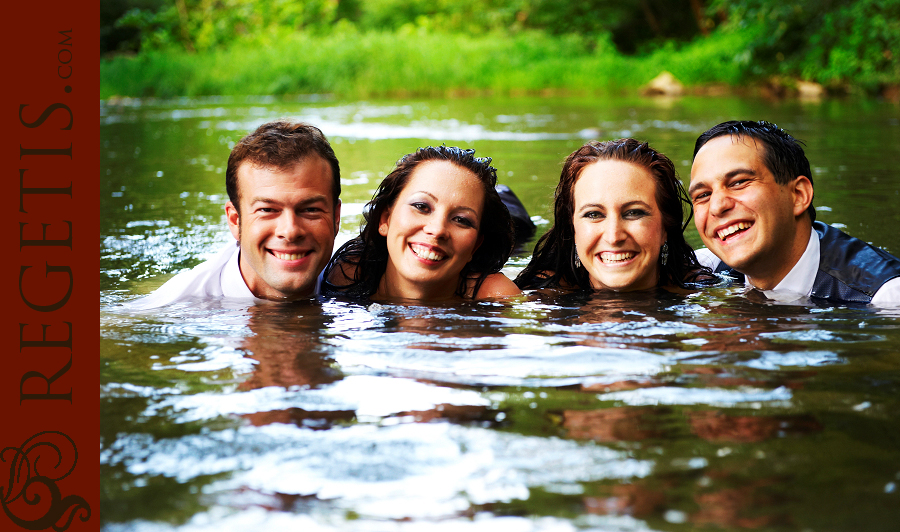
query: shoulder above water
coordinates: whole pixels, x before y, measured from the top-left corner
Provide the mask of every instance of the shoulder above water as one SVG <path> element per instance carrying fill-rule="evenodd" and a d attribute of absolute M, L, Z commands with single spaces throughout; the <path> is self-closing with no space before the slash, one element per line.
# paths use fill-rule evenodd
<path fill-rule="evenodd" d="M 483 282 L 474 298 L 476 300 L 485 298 L 504 297 L 516 296 L 522 294 L 521 290 L 504 274 L 499 272 L 488 275 Z"/>

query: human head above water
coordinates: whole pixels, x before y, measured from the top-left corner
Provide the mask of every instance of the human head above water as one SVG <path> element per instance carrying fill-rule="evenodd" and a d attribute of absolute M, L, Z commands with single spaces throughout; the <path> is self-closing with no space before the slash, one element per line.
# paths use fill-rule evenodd
<path fill-rule="evenodd" d="M 242 138 L 231 151 L 226 168 L 226 189 L 229 199 L 236 208 L 240 210 L 240 186 L 238 180 L 238 171 L 242 164 L 246 162 L 253 165 L 283 170 L 292 167 L 297 163 L 310 156 L 317 155 L 327 162 L 331 168 L 332 178 L 331 189 L 333 206 L 338 204 L 341 189 L 339 162 L 327 139 L 317 127 L 306 124 L 281 120 L 262 124 L 256 130 Z"/>
<path fill-rule="evenodd" d="M 367 263 L 381 265 L 378 272 L 374 267 L 370 272 L 377 282 L 384 273 L 384 265 L 389 261 L 386 238 L 378 232 L 383 214 L 391 209 L 416 168 L 424 163 L 434 161 L 445 161 L 472 173 L 481 184 L 485 196 L 479 228 L 482 241 L 461 274 L 460 286 L 457 291 L 461 294 L 465 292 L 465 280 L 470 273 L 479 274 L 475 292 L 488 274 L 499 271 L 508 259 L 513 247 L 514 239 L 511 219 L 507 208 L 503 203 L 495 188 L 497 178 L 495 169 L 490 165 L 491 158 L 474 156 L 475 150 L 444 146 L 434 147 L 423 147 L 401 158 L 391 173 L 385 177 L 364 212 L 365 224 L 361 237 L 369 255 L 362 259 Z"/>
<path fill-rule="evenodd" d="M 775 124 L 765 121 L 734 120 L 721 123 L 709 129 L 698 137 L 693 154 L 694 159 L 703 146 L 712 139 L 726 135 L 730 135 L 737 139 L 744 140 L 748 138 L 760 143 L 763 151 L 762 162 L 772 174 L 779 185 L 786 185 L 790 183 L 798 176 L 806 176 L 812 185 L 813 178 L 809 162 L 802 147 L 802 143 Z M 811 201 L 807 211 L 811 221 L 815 221 L 816 213 Z"/>
<path fill-rule="evenodd" d="M 687 267 L 697 264 L 691 259 L 693 253 L 683 236 L 683 230 L 690 218 L 691 211 L 687 196 L 670 159 L 644 142 L 629 138 L 609 141 L 590 141 L 569 155 L 565 161 L 555 193 L 554 226 L 536 247 L 548 247 L 548 255 L 555 255 L 555 264 L 548 263 L 541 266 L 554 272 L 568 283 L 584 288 L 591 286 L 588 274 L 583 267 L 575 267 L 574 260 L 575 243 L 574 214 L 574 193 L 575 185 L 585 168 L 600 161 L 611 160 L 631 163 L 647 170 L 654 179 L 656 186 L 655 200 L 662 214 L 663 228 L 667 236 L 669 255 L 666 265 L 660 267 L 660 285 L 672 284 L 682 286 L 689 272 Z M 687 222 L 685 218 L 684 208 L 688 211 Z M 556 246 L 555 252 L 549 249 Z"/>
<path fill-rule="evenodd" d="M 446 161 L 471 172 L 477 177 L 482 186 L 484 194 L 483 216 L 480 225 L 480 233 L 484 240 L 468 265 L 466 272 L 496 271 L 505 264 L 513 245 L 513 237 L 510 215 L 495 188 L 497 180 L 496 169 L 491 166 L 492 159 L 488 157 L 475 157 L 475 150 L 444 146 L 434 147 L 429 146 L 421 148 L 401 158 L 391 173 L 385 177 L 366 209 L 365 217 L 367 224 L 372 230 L 376 241 L 385 239 L 378 232 L 378 224 L 384 211 L 393 206 L 398 196 L 406 185 L 415 169 L 423 163 L 430 161 Z"/>
<path fill-rule="evenodd" d="M 226 187 L 230 200 L 225 204 L 226 219 L 230 231 L 239 244 L 239 269 L 245 285 L 257 298 L 282 301 L 311 297 L 316 291 L 318 277 L 331 257 L 340 219 L 340 179 L 338 162 L 327 140 L 319 129 L 305 124 L 277 121 L 264 124 L 242 139 L 231 152 L 226 171 Z"/>

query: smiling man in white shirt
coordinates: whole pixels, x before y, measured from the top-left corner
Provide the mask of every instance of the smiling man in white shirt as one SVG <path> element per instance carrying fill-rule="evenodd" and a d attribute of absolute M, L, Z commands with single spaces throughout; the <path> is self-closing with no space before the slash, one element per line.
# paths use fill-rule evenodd
<path fill-rule="evenodd" d="M 289 301 L 313 297 L 318 291 L 321 273 L 331 256 L 340 221 L 340 171 L 338 161 L 328 141 L 318 128 L 306 124 L 277 121 L 264 124 L 242 139 L 231 151 L 226 171 L 226 188 L 229 198 L 225 206 L 227 224 L 236 241 L 229 244 L 215 257 L 171 279 L 149 296 L 129 302 L 126 307 L 136 310 L 158 307 L 191 299 L 218 298 Z"/>
<path fill-rule="evenodd" d="M 776 125 L 763 121 L 728 121 L 703 132 L 696 142 L 689 191 L 694 210 L 696 227 L 706 248 L 697 251 L 699 262 L 717 272 L 735 277 L 762 291 L 768 298 L 785 301 L 809 298 L 836 303 L 870 303 L 877 306 L 900 306 L 900 259 L 815 219 L 813 182 L 809 163 L 799 142 Z"/>

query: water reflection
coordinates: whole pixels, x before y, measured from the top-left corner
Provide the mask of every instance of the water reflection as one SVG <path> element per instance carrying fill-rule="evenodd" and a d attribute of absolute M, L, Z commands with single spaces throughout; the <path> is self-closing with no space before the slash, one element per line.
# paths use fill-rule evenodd
<path fill-rule="evenodd" d="M 705 411 L 691 412 L 689 418 L 692 432 L 702 438 L 710 441 L 729 442 L 758 442 L 778 436 L 805 434 L 818 431 L 823 428 L 814 417 L 809 415 L 765 416 L 729 416 L 717 411 Z"/>
<path fill-rule="evenodd" d="M 735 116 L 771 119 L 803 138 L 817 167 L 819 217 L 896 253 L 900 246 L 894 197 L 900 185 L 889 161 L 900 157 L 900 110 L 869 102 L 824 102 L 818 106 L 685 98 L 662 108 L 649 101 L 529 98 L 398 102 L 351 102 L 220 99 L 103 106 L 101 382 L 101 469 L 104 530 L 388 529 L 649 530 L 715 529 L 857 530 L 863 514 L 867 530 L 893 530 L 900 519 L 900 357 L 900 310 L 791 305 L 754 299 L 725 286 L 679 295 L 529 294 L 509 306 L 486 302 L 442 306 L 364 305 L 333 300 L 285 305 L 196 302 L 136 315 L 115 311 L 115 303 L 150 291 L 167 276 L 201 261 L 229 238 L 222 223 L 222 174 L 230 143 L 259 123 L 285 115 L 327 125 L 346 176 L 344 205 L 362 205 L 396 158 L 423 144 L 464 142 L 494 158 L 501 175 L 540 223 L 550 217 L 549 202 L 563 156 L 582 143 L 584 130 L 606 138 L 632 135 L 649 139 L 672 158 L 685 177 L 694 138 L 710 125 Z M 341 236 L 355 234 L 361 209 L 347 208 Z M 520 269 L 528 248 L 510 266 Z"/>
<path fill-rule="evenodd" d="M 666 419 L 672 416 L 672 408 L 664 408 L 611 407 L 597 410 L 584 411 L 578 410 L 567 410 L 562 413 L 562 425 L 569 437 L 577 439 L 588 439 L 605 442 L 634 441 L 640 441 L 652 438 L 664 438 L 672 433 L 674 427 L 667 427 Z"/>
<path fill-rule="evenodd" d="M 343 376 L 326 354 L 316 349 L 319 343 L 319 334 L 329 326 L 329 317 L 322 313 L 318 305 L 310 304 L 290 305 L 260 305 L 249 308 L 248 326 L 251 334 L 246 337 L 241 347 L 254 362 L 254 370 L 236 389 L 246 391 L 275 387 L 287 389 L 309 389 L 340 380 Z M 355 419 L 355 410 L 307 410 L 297 407 L 248 413 L 242 416 L 256 427 L 272 423 L 290 423 L 314 429 L 329 429 L 334 423 L 349 422 Z"/>

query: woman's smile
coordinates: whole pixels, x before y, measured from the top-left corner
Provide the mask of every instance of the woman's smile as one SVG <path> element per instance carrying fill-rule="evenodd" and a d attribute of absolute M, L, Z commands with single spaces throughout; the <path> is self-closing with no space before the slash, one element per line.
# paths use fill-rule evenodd
<path fill-rule="evenodd" d="M 460 282 L 460 274 L 481 243 L 480 226 L 485 195 L 483 184 L 475 174 L 448 161 L 428 161 L 416 167 L 392 206 L 383 212 L 379 226 L 379 234 L 385 237 L 389 258 L 377 295 L 381 297 L 392 297 L 412 299 L 440 299 L 453 297 Z"/>
<path fill-rule="evenodd" d="M 435 247 L 417 243 L 410 243 L 409 247 L 416 256 L 425 261 L 437 263 L 446 259 L 448 255 Z"/>
<path fill-rule="evenodd" d="M 615 160 L 601 160 L 583 168 L 573 188 L 574 210 L 573 222 L 576 250 L 582 264 L 589 276 L 592 288 L 625 291 L 649 289 L 657 285 L 659 278 L 659 254 L 666 237 L 661 213 L 656 200 L 656 181 L 648 170 L 636 164 Z"/>

